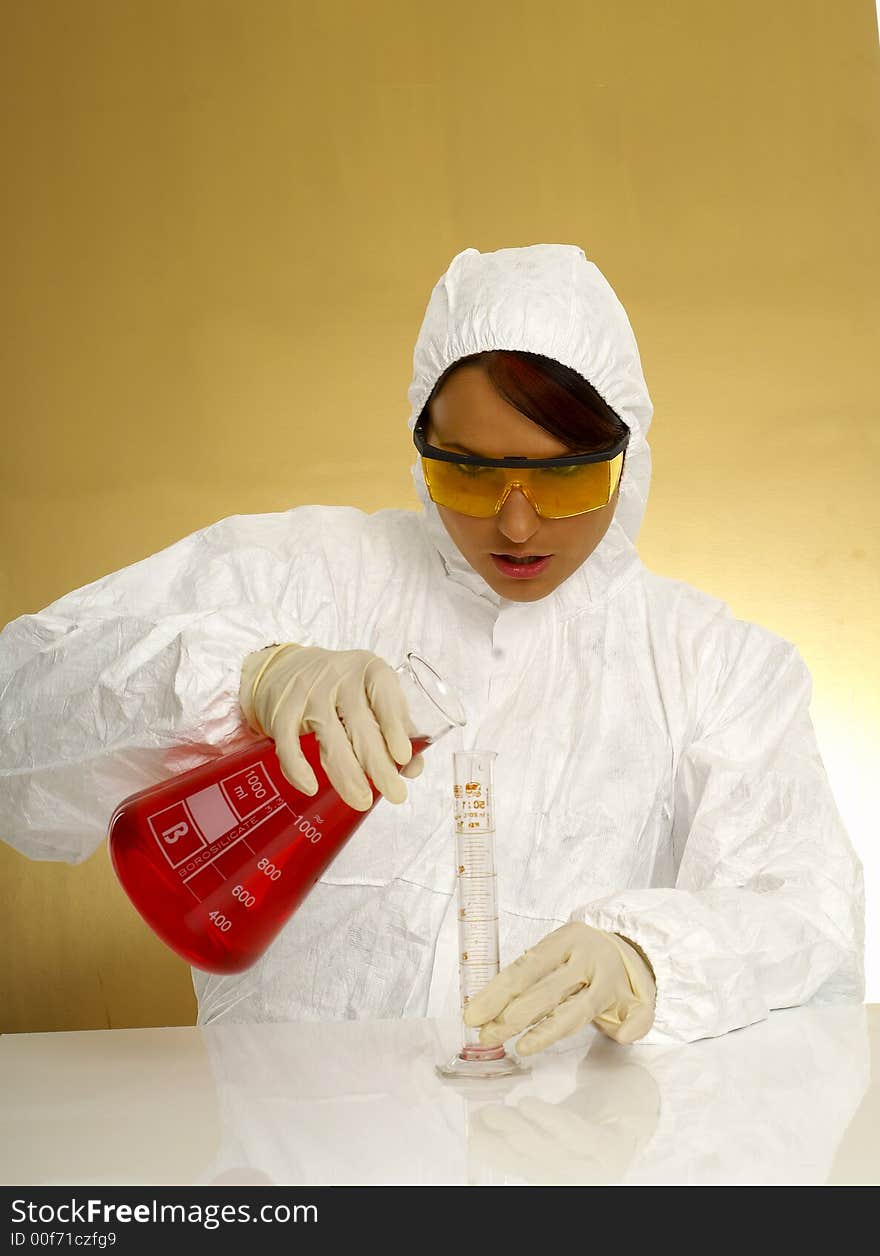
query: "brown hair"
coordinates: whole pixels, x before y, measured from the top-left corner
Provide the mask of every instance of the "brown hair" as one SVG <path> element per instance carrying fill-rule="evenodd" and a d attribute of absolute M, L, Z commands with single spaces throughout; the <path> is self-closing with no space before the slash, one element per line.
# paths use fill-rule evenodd
<path fill-rule="evenodd" d="M 616 444 L 629 429 L 589 382 L 574 370 L 544 355 L 524 351 L 489 350 L 464 357 L 451 364 L 438 379 L 422 410 L 425 416 L 430 402 L 450 375 L 463 364 L 476 363 L 484 368 L 497 392 L 534 423 L 570 447 L 573 453 L 599 452 Z"/>

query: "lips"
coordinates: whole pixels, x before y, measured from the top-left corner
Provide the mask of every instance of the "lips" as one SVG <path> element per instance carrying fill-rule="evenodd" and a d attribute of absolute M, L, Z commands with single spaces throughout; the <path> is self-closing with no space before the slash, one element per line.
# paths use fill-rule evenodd
<path fill-rule="evenodd" d="M 508 555 L 491 553 L 491 557 L 495 565 L 504 575 L 520 579 L 534 578 L 546 569 L 552 559 L 553 555 Z"/>

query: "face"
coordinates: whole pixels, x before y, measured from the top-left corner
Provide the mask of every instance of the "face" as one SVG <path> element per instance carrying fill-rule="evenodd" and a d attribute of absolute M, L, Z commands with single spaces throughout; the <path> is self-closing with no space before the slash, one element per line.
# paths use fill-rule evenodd
<path fill-rule="evenodd" d="M 546 597 L 581 566 L 601 542 L 613 518 L 620 486 L 606 506 L 579 516 L 550 520 L 540 517 L 520 489 L 512 488 L 498 514 L 486 519 L 471 517 L 438 505 L 437 509 L 445 528 L 463 556 L 494 591 L 509 600 L 531 602 Z M 427 440 L 442 448 L 488 458 L 516 456 L 534 459 L 568 456 L 572 450 L 513 407 L 496 392 L 486 372 L 477 364 L 468 364 L 451 374 L 428 406 Z M 526 578 L 505 574 L 492 555 L 552 554 L 550 561 L 538 574 Z"/>

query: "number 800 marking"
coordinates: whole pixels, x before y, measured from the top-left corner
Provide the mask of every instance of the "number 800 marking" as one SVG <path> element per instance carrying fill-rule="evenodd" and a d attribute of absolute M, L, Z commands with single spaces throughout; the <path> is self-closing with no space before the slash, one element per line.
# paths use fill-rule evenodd
<path fill-rule="evenodd" d="M 257 865 L 258 869 L 262 870 L 269 879 L 276 881 L 282 876 L 282 870 L 270 862 L 266 858 L 262 858 Z"/>

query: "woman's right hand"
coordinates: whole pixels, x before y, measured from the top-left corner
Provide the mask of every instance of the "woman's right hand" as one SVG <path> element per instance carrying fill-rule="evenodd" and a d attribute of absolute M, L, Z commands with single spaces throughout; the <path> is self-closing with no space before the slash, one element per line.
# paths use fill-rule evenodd
<path fill-rule="evenodd" d="M 244 659 L 239 703 L 251 729 L 273 738 L 282 773 L 295 788 L 308 795 L 317 793 L 318 783 L 300 747 L 299 736 L 316 733 L 322 767 L 342 800 L 356 810 L 367 811 L 374 803 L 367 776 L 386 798 L 400 804 L 408 796 L 397 766 L 406 763 L 403 773 L 411 779 L 419 775 L 423 767 L 422 755 L 413 756 L 408 733 L 415 731 L 397 675 L 382 658 L 366 650 L 337 651 L 289 643 L 258 650 Z"/>

